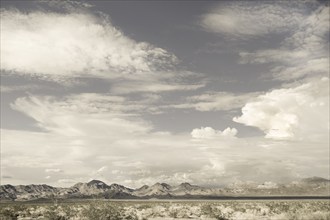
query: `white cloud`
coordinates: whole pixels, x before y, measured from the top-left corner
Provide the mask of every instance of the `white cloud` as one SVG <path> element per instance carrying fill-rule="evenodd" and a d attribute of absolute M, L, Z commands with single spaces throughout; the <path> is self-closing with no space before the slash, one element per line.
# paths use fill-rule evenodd
<path fill-rule="evenodd" d="M 233 128 L 227 128 L 222 131 L 207 127 L 195 129 L 190 133 L 174 134 L 167 132 L 155 132 L 152 124 L 137 117 L 117 110 L 113 114 L 111 104 L 122 101 L 121 97 L 92 94 L 84 94 L 60 98 L 45 96 L 33 96 L 18 99 L 12 106 L 33 118 L 44 132 L 21 131 L 1 129 L 2 161 L 2 169 L 4 173 L 13 176 L 20 176 L 20 180 L 16 178 L 9 180 L 13 184 L 22 184 L 45 180 L 45 170 L 65 170 L 65 172 L 47 172 L 53 176 L 47 180 L 47 184 L 69 186 L 77 182 L 85 182 L 91 179 L 100 178 L 109 183 L 114 182 L 137 188 L 146 183 L 151 184 L 161 181 L 177 184 L 184 180 L 197 184 L 216 185 L 220 182 L 224 183 L 239 179 L 243 180 L 272 181 L 288 178 L 293 178 L 297 175 L 322 175 L 328 171 L 325 166 L 328 162 L 328 143 L 316 137 L 318 144 L 305 138 L 296 142 L 284 142 L 280 144 L 272 140 L 261 137 L 251 138 L 236 138 L 237 130 Z M 304 85 L 292 90 L 283 90 L 259 97 L 261 101 L 276 98 L 278 94 L 284 93 L 288 94 L 288 98 L 284 95 L 277 98 L 283 100 L 277 109 L 290 111 L 294 111 L 304 129 L 295 131 L 296 135 L 298 131 L 311 132 L 307 136 L 322 135 L 325 118 L 320 116 L 302 118 L 306 121 L 300 121 L 300 116 L 307 111 L 327 113 L 327 102 L 322 103 L 326 88 L 320 84 L 316 84 Z M 315 169 L 305 169 L 306 162 L 315 163 L 316 157 L 318 161 L 316 166 L 319 171 L 315 174 Z M 284 173 L 283 169 L 291 164 L 295 164 L 291 170 Z M 299 106 L 294 105 L 295 96 L 303 104 Z M 288 163 L 277 163 L 278 158 L 286 159 Z M 262 125 L 261 120 L 254 122 L 253 127 Z M 274 172 L 278 173 L 275 178 L 269 179 L 269 175 Z M 315 130 L 307 130 L 310 120 L 314 123 L 310 128 Z M 251 170 L 261 170 L 255 175 L 251 175 Z M 311 100 L 311 94 L 315 97 L 319 95 L 320 99 Z M 259 112 L 252 112 L 247 115 L 252 117 Z M 321 104 L 325 109 L 318 111 Z M 272 117 L 272 111 L 265 116 Z M 265 101 L 266 109 L 269 103 Z M 324 78 L 323 83 L 328 83 Z M 110 102 L 108 107 L 105 102 Z M 243 115 L 244 120 L 248 117 Z M 256 111 L 261 109 L 252 109 Z"/>
<path fill-rule="evenodd" d="M 271 70 L 273 74 L 276 79 L 285 80 L 298 79 L 300 78 L 313 76 L 314 77 L 320 77 L 324 76 L 329 75 L 330 63 L 329 57 L 320 57 L 322 58 L 313 59 L 309 59 L 307 58 L 302 60 L 299 64 L 300 65 L 292 66 L 285 66 L 274 68 Z"/>
<path fill-rule="evenodd" d="M 65 14 L 39 11 L 31 12 L 23 12 L 16 10 L 7 10 L 3 9 L 1 13 L 1 69 L 9 74 L 36 75 L 46 78 L 54 79 L 58 80 L 63 77 L 87 76 L 108 77 L 112 77 L 118 73 L 122 73 L 152 71 L 166 68 L 171 66 L 176 63 L 176 57 L 163 49 L 155 47 L 145 42 L 137 42 L 127 37 L 115 27 L 111 23 L 108 18 L 94 15 L 87 13 L 70 12 Z"/>
<path fill-rule="evenodd" d="M 164 92 L 175 91 L 196 90 L 205 86 L 206 83 L 204 79 L 203 80 L 201 74 L 186 71 L 168 72 L 145 72 L 140 74 L 128 75 L 123 79 L 116 80 L 111 88 L 111 93 L 116 94 L 126 94 L 139 92 L 156 93 Z"/>
<path fill-rule="evenodd" d="M 255 63 L 270 63 L 272 67 L 270 71 L 274 78 L 283 81 L 296 79 L 300 79 L 306 77 L 317 77 L 328 76 L 329 72 L 329 6 L 315 1 L 308 1 L 300 2 L 296 1 L 264 2 L 260 4 L 254 1 L 240 2 L 222 2 L 214 10 L 203 16 L 202 25 L 209 31 L 226 34 L 231 38 L 236 37 L 240 39 L 248 40 L 252 37 L 260 37 L 272 33 L 278 33 L 279 45 L 274 48 L 274 40 L 269 41 L 272 48 L 261 49 L 254 51 L 241 51 L 239 54 L 241 58 L 240 64 Z"/>
<path fill-rule="evenodd" d="M 93 94 L 83 94 L 61 98 L 46 96 L 33 96 L 17 99 L 13 106 L 36 121 L 44 132 L 18 131 L 1 129 L 1 138 L 2 152 L 2 167 L 6 172 L 23 177 L 10 182 L 14 183 L 31 182 L 32 179 L 45 179 L 45 170 L 53 174 L 51 178 L 47 180 L 49 184 L 65 186 L 71 185 L 76 182 L 100 177 L 110 183 L 114 182 L 125 184 L 128 179 L 135 180 L 127 185 L 139 187 L 138 183 L 153 183 L 164 179 L 176 183 L 176 181 L 189 180 L 189 170 L 197 170 L 209 164 L 209 153 L 202 149 L 199 144 L 192 141 L 189 133 L 183 134 L 172 134 L 168 132 L 154 132 L 151 124 L 128 114 L 112 113 L 111 102 L 120 102 L 122 98 Z M 222 132 L 223 138 L 233 135 L 234 129 L 227 129 Z M 17 174 L 23 170 L 30 175 L 27 176 Z M 56 173 L 60 169 L 66 171 Z M 210 171 L 206 176 L 212 175 Z M 105 102 L 110 102 L 108 107 Z M 148 170 L 142 173 L 141 170 Z"/>
<path fill-rule="evenodd" d="M 144 184 L 153 184 L 157 182 L 168 182 L 172 184 L 177 184 L 181 182 L 189 182 L 202 185 L 217 185 L 221 183 L 228 183 L 238 180 L 253 180 L 258 182 L 286 180 L 297 176 L 328 175 L 328 143 L 315 144 L 315 142 L 302 141 L 298 142 L 279 142 L 260 137 L 252 138 L 228 138 L 228 136 L 219 136 L 209 139 L 192 139 L 189 133 L 181 134 L 160 133 L 148 131 L 133 135 L 125 132 L 112 133 L 104 132 L 92 133 L 88 135 L 74 136 L 63 135 L 53 130 L 46 132 L 36 132 L 7 130 L 1 129 L 2 160 L 2 170 L 5 175 L 9 174 L 15 178 L 8 180 L 2 180 L 12 184 L 23 184 L 41 181 L 45 181 L 45 170 L 53 166 L 66 172 L 54 174 L 46 183 L 53 185 L 70 186 L 78 182 L 86 182 L 91 179 L 100 178 L 106 182 L 124 184 L 131 187 L 139 187 Z M 108 130 L 115 130 L 116 126 L 112 129 L 100 120 L 97 126 L 93 124 L 89 129 Z M 86 115 L 75 114 L 76 119 L 85 120 Z M 77 129 L 86 130 L 75 123 L 71 125 Z M 227 129 L 227 135 L 233 134 L 234 129 Z M 270 146 L 266 148 L 258 146 L 262 144 Z M 95 172 L 99 170 L 104 172 L 100 174 Z M 65 130 L 65 126 L 57 124 L 61 127 Z M 312 163 L 314 167 L 307 167 Z M 57 109 L 53 111 L 61 111 Z"/>
<path fill-rule="evenodd" d="M 287 80 L 300 79 L 306 77 L 320 77 L 329 75 L 329 6 L 323 5 L 318 5 L 314 11 L 311 7 L 308 12 L 304 13 L 298 24 L 292 29 L 292 33 L 286 36 L 281 42 L 280 46 L 275 49 L 265 49 L 249 52 L 244 51 L 240 53 L 241 59 L 241 63 L 271 63 L 273 66 L 271 72 L 274 78 L 285 81 Z"/>
<path fill-rule="evenodd" d="M 60 179 L 56 182 L 64 184 L 74 184 L 78 182 L 79 181 L 77 181 L 73 179 Z"/>
<path fill-rule="evenodd" d="M 110 183 L 115 182 L 136 187 L 161 181 L 172 183 L 188 182 L 214 185 L 235 180 L 275 181 L 303 176 L 328 175 L 329 167 L 329 79 L 325 75 L 328 64 L 324 36 L 327 32 L 327 11 L 321 6 L 314 15 L 301 14 L 299 9 L 291 9 L 279 4 L 256 5 L 252 2 L 235 2 L 236 7 L 227 2 L 223 8 L 216 8 L 211 16 L 204 16 L 204 27 L 215 32 L 247 38 L 286 31 L 292 35 L 283 41 L 279 49 L 268 49 L 251 52 L 241 52 L 241 63 L 269 63 L 274 67 L 271 71 L 275 77 L 282 80 L 303 79 L 263 94 L 259 93 L 240 94 L 225 92 L 209 92 L 189 97 L 181 104 L 166 106 L 182 109 L 195 109 L 199 111 L 226 111 L 243 107 L 242 115 L 234 118 L 236 122 L 261 129 L 267 138 L 262 137 L 236 138 L 237 129 L 228 127 L 222 131 L 207 127 L 198 128 L 182 133 L 158 132 L 151 122 L 142 118 L 143 112 L 154 113 L 163 110 L 165 102 L 158 92 L 186 90 L 197 90 L 205 85 L 205 80 L 201 80 L 197 74 L 180 71 L 161 71 L 177 62 L 175 56 L 166 51 L 148 44 L 135 42 L 124 35 L 111 24 L 108 19 L 70 11 L 66 14 L 37 12 L 23 13 L 19 11 L 3 11 L 1 42 L 7 42 L 1 49 L 2 60 L 1 65 L 6 74 L 24 74 L 42 76 L 57 80 L 62 77 L 88 76 L 97 77 L 109 77 L 110 94 L 87 93 L 68 95 L 62 97 L 35 95 L 17 98 L 11 107 L 32 118 L 39 127 L 41 132 L 1 129 L 2 171 L 12 177 L 10 184 L 26 184 L 37 180 L 45 181 L 45 172 L 52 175 L 46 183 L 65 185 L 100 177 Z M 302 21 L 302 27 L 294 26 Z M 265 182 L 266 188 L 273 185 Z M 7 93 L 11 88 L 4 87 Z"/>
<path fill-rule="evenodd" d="M 267 138 L 280 139 L 303 140 L 315 141 L 324 143 L 328 142 L 329 122 L 329 52 L 328 48 L 329 40 L 329 6 L 317 2 L 307 3 L 313 6 L 301 13 L 301 18 L 295 27 L 293 27 L 289 35 L 285 35 L 278 48 L 274 49 L 263 49 L 252 52 L 245 51 L 240 53 L 242 64 L 256 63 L 270 64 L 270 71 L 274 79 L 284 81 L 300 80 L 294 83 L 282 85 L 283 89 L 275 89 L 263 95 L 260 95 L 257 99 L 248 101 L 242 109 L 242 116 L 232 119 L 236 122 L 256 127 L 265 132 Z M 305 5 L 305 3 L 298 3 L 299 8 Z M 284 17 L 290 18 L 293 16 L 284 14 Z"/>
<path fill-rule="evenodd" d="M 209 12 L 202 17 L 201 25 L 207 30 L 212 32 L 228 34 L 230 36 L 242 37 L 246 38 L 269 34 L 272 33 L 289 31 L 297 25 L 298 25 L 303 15 L 303 10 L 297 7 L 293 7 L 293 4 L 289 2 L 282 2 L 278 3 L 274 2 L 263 2 L 261 5 L 259 2 L 251 1 L 236 2 L 221 2 L 219 6 Z"/>
<path fill-rule="evenodd" d="M 56 168 L 58 169 L 45 169 L 45 172 L 48 173 L 56 173 L 63 172 L 63 170 Z"/>
<path fill-rule="evenodd" d="M 97 175 L 101 175 L 102 176 L 104 172 L 108 171 L 108 167 L 106 166 L 102 166 L 102 167 L 98 169 L 95 173 Z"/>
<path fill-rule="evenodd" d="M 18 86 L 18 85 L 11 86 L 7 86 L 1 85 L 0 88 L 0 92 L 3 93 L 9 93 L 17 91 L 27 91 L 36 90 L 41 88 L 40 86 L 32 85 L 22 85 Z"/>
<path fill-rule="evenodd" d="M 303 18 L 300 22 L 298 29 L 292 35 L 285 39 L 285 44 L 292 45 L 296 48 L 301 48 L 308 51 L 312 52 L 316 50 L 320 50 L 327 51 L 328 49 L 324 47 L 324 43 L 329 42 L 329 5 L 325 4 L 318 4 L 314 10 L 309 10 L 309 12 L 305 14 Z"/>
<path fill-rule="evenodd" d="M 58 9 L 63 10 L 70 12 L 71 11 L 84 10 L 94 7 L 92 4 L 82 1 L 81 2 L 72 0 L 58 1 L 53 1 L 41 0 L 37 3 L 41 5 L 45 4 L 49 7 Z"/>
<path fill-rule="evenodd" d="M 34 96 L 18 98 L 12 106 L 16 110 L 21 111 L 37 121 L 39 127 L 43 129 L 61 134 L 65 136 L 76 136 L 93 135 L 98 136 L 100 133 L 112 135 L 116 134 L 121 137 L 120 133 L 125 134 L 143 133 L 151 129 L 149 124 L 135 117 L 135 119 L 129 115 L 122 114 L 121 107 L 117 108 L 115 103 L 122 100 L 120 97 L 116 97 L 91 94 L 76 95 L 78 96 L 67 97 L 63 100 L 58 100 L 53 97 L 42 97 Z M 112 102 L 114 102 L 114 106 L 112 106 Z"/>
<path fill-rule="evenodd" d="M 218 111 L 222 110 L 224 111 L 228 110 L 237 109 L 243 107 L 247 101 L 257 96 L 259 94 L 257 93 L 236 94 L 227 92 L 206 92 L 206 93 L 199 95 L 188 97 L 185 102 L 186 103 L 171 105 L 171 107 L 182 109 L 188 109 L 192 108 L 198 111 Z"/>
<path fill-rule="evenodd" d="M 135 81 L 137 82 L 126 82 L 119 84 L 118 84 L 113 87 L 112 87 L 111 91 L 116 94 L 125 94 L 137 92 L 152 92 L 157 93 L 161 92 L 176 91 L 195 90 L 203 87 L 205 86 L 200 84 L 192 85 L 187 85 L 179 84 L 173 85 L 161 82 L 157 82 L 150 84 L 147 82 L 139 81 Z"/>
<path fill-rule="evenodd" d="M 198 139 L 210 139 L 228 137 L 235 137 L 237 133 L 237 129 L 233 128 L 229 128 L 229 127 L 222 131 L 213 129 L 214 128 L 208 127 L 201 127 L 200 129 L 198 128 L 192 130 L 191 135 L 193 138 Z"/>
<path fill-rule="evenodd" d="M 292 60 L 296 60 L 303 59 L 307 58 L 309 55 L 308 51 L 302 50 L 291 50 L 283 48 L 279 49 L 270 49 L 257 51 L 253 53 L 244 52 L 240 52 L 241 62 L 241 63 L 245 64 L 246 63 L 260 63 L 279 62 L 288 62 Z"/>
<path fill-rule="evenodd" d="M 260 96 L 255 100 L 247 103 L 242 109 L 242 115 L 233 119 L 236 122 L 251 126 L 257 127 L 265 132 L 267 138 L 282 139 L 310 139 L 320 141 L 324 141 L 328 140 L 329 124 L 329 78 L 322 78 L 321 80 L 317 79 L 292 88 L 287 88 L 277 89 Z"/>

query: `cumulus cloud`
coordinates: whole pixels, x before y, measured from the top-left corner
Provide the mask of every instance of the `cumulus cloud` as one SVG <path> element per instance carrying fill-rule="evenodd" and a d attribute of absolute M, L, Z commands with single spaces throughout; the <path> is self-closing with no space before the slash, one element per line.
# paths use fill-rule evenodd
<path fill-rule="evenodd" d="M 271 33 L 288 32 L 300 22 L 303 16 L 304 10 L 296 7 L 293 7 L 295 3 L 283 2 L 278 3 L 274 2 L 262 2 L 262 3 L 255 1 L 243 1 L 239 2 L 235 1 L 236 2 L 221 2 L 219 6 L 202 16 L 201 24 L 206 30 L 217 33 L 227 34 L 231 36 L 246 38 L 265 35 Z"/>
<path fill-rule="evenodd" d="M 201 127 L 200 129 L 198 128 L 192 130 L 191 135 L 193 138 L 198 139 L 209 139 L 225 137 L 235 137 L 237 133 L 237 129 L 233 128 L 229 128 L 229 127 L 222 131 L 213 129 L 212 127 Z"/>
<path fill-rule="evenodd" d="M 57 132 L 61 128 L 66 129 L 65 124 L 59 123 L 59 129 L 43 132 L 37 132 L 10 130 L 1 129 L 1 136 L 2 156 L 2 171 L 17 178 L 3 181 L 13 184 L 22 184 L 47 181 L 50 185 L 70 186 L 78 182 L 86 182 L 91 179 L 100 178 L 108 183 L 117 183 L 132 187 L 139 187 L 144 184 L 153 184 L 160 181 L 175 184 L 182 182 L 188 182 L 201 185 L 217 185 L 221 183 L 228 183 L 239 180 L 245 181 L 250 180 L 259 182 L 270 181 L 276 182 L 295 178 L 299 175 L 304 176 L 316 175 L 321 176 L 327 175 L 327 169 L 329 148 L 327 143 L 315 145 L 315 142 L 284 142 L 280 144 L 270 139 L 264 139 L 259 137 L 243 139 L 237 138 L 227 138 L 235 133 L 233 129 L 226 129 L 220 132 L 229 136 L 219 136 L 209 139 L 192 139 L 190 134 L 175 134 L 146 131 L 133 135 L 114 125 L 112 129 L 108 123 L 102 123 L 101 118 L 98 125 L 90 124 L 90 130 L 96 129 L 100 132 L 77 136 L 63 135 Z M 63 173 L 54 173 L 50 179 L 45 179 L 45 169 L 53 169 L 48 167 L 65 170 Z M 87 115 L 74 114 L 77 120 L 86 120 Z M 72 125 L 75 129 L 85 131 L 86 128 L 74 123 Z M 266 148 L 258 146 L 262 144 L 270 146 Z M 226 145 L 225 151 L 222 144 Z M 99 175 L 98 170 L 103 172 Z M 116 129 L 121 131 L 115 133 Z M 56 111 L 60 111 L 57 107 Z"/>
<path fill-rule="evenodd" d="M 87 12 L 77 12 L 61 13 L 36 11 L 24 12 L 17 10 L 9 10 L 3 9 L 1 12 L 1 68 L 6 74 L 36 75 L 44 78 L 57 79 L 64 77 L 89 76 L 106 77 L 112 77 L 116 74 L 121 73 L 152 71 L 159 70 L 170 67 L 177 62 L 177 58 L 173 54 L 144 42 L 137 42 L 124 35 L 120 30 L 113 26 L 108 18 L 104 16 L 97 16 Z"/>
<path fill-rule="evenodd" d="M 236 122 L 256 127 L 265 132 L 265 137 L 273 139 L 310 140 L 325 142 L 328 140 L 329 125 L 329 75 L 329 53 L 328 49 L 329 39 L 329 6 L 315 1 L 313 2 L 274 3 L 271 7 L 276 6 L 285 11 L 293 10 L 296 13 L 282 13 L 277 14 L 287 21 L 282 20 L 280 23 L 285 26 L 291 27 L 290 31 L 279 36 L 279 46 L 274 48 L 265 48 L 256 50 L 251 52 L 243 51 L 240 52 L 240 64 L 268 64 L 273 79 L 287 82 L 280 87 L 258 96 L 256 99 L 248 100 L 242 109 L 242 115 L 233 119 Z M 259 5 L 266 10 L 271 10 L 268 4 Z M 261 16 L 251 13 L 252 19 L 259 19 Z M 244 3 L 242 7 L 248 9 L 252 3 Z M 285 30 L 285 27 L 275 26 L 274 29 Z M 255 34 L 265 34 L 261 31 L 256 31 Z M 242 6 L 237 7 L 229 9 L 233 11 Z M 290 3 L 294 5 L 293 9 L 289 8 Z M 239 33 L 242 35 L 250 33 Z M 295 81 L 294 83 L 287 83 Z"/>
<path fill-rule="evenodd" d="M 202 184 L 207 182 L 197 180 L 201 178 L 200 173 L 204 173 L 202 177 L 207 179 L 220 170 L 219 160 L 216 155 L 211 155 L 213 159 L 210 161 L 210 152 L 203 149 L 200 143 L 191 140 L 190 134 L 172 134 L 168 132 L 156 132 L 152 130 L 152 125 L 135 117 L 116 114 L 111 114 L 112 110 L 99 100 L 121 101 L 120 97 L 99 97 L 95 94 L 85 94 L 77 97 L 58 98 L 46 96 L 32 96 L 25 98 L 19 98 L 12 106 L 34 119 L 39 125 L 43 132 L 19 131 L 1 129 L 1 146 L 7 146 L 2 149 L 2 168 L 8 173 L 18 174 L 21 170 L 25 170 L 29 175 L 23 176 L 14 183 L 31 182 L 31 179 L 45 181 L 45 169 L 50 174 L 54 174 L 50 179 L 46 179 L 48 184 L 67 186 L 80 181 L 85 182 L 89 179 L 102 177 L 102 179 L 110 183 L 116 182 L 130 186 L 138 187 L 143 183 L 152 184 L 159 181 L 169 181 L 176 184 L 184 180 Z M 216 135 L 221 135 L 221 138 L 217 138 L 217 143 L 206 144 L 217 148 L 222 139 L 229 140 L 231 136 L 235 135 L 235 129 L 228 128 L 223 131 L 215 131 Z M 208 173 L 204 172 L 208 167 L 212 167 Z M 66 171 L 56 173 L 57 169 Z M 221 158 L 221 164 L 226 162 Z M 119 123 L 113 123 L 116 119 Z M 228 146 L 232 145 L 228 142 Z"/>
<path fill-rule="evenodd" d="M 280 139 L 311 139 L 321 141 L 327 140 L 329 129 L 329 79 L 325 77 L 325 78 L 315 80 L 295 87 L 278 89 L 269 92 L 263 95 L 260 95 L 256 100 L 248 102 L 242 109 L 242 115 L 233 119 L 236 122 L 251 126 L 257 127 L 265 132 L 267 138 Z"/>
<path fill-rule="evenodd" d="M 61 98 L 46 96 L 33 96 L 22 98 L 18 98 L 13 107 L 35 120 L 43 131 L 39 132 L 9 130 L 1 129 L 2 159 L 2 168 L 6 174 L 22 177 L 20 179 L 10 180 L 12 184 L 20 184 L 40 180 L 54 185 L 69 186 L 77 182 L 85 182 L 91 179 L 100 178 L 109 183 L 115 182 L 133 187 L 139 187 L 144 184 L 151 184 L 161 181 L 177 184 L 183 181 L 204 185 L 215 185 L 239 180 L 251 180 L 278 181 L 282 179 L 294 178 L 298 175 L 316 174 L 314 169 L 304 167 L 306 163 L 317 164 L 318 174 L 322 175 L 328 171 L 324 165 L 328 163 L 327 153 L 328 149 L 326 140 L 315 147 L 315 142 L 303 139 L 292 142 L 274 143 L 272 138 L 266 139 L 260 137 L 244 139 L 236 138 L 237 132 L 236 128 L 227 128 L 221 131 L 208 127 L 194 129 L 191 133 L 173 134 L 166 132 L 155 132 L 152 124 L 137 117 L 111 108 L 112 103 L 122 102 L 122 97 L 91 94 L 83 94 Z M 267 117 L 271 118 L 274 111 L 287 111 L 291 114 L 296 113 L 303 130 L 294 130 L 295 136 L 298 131 L 311 132 L 307 136 L 319 135 L 325 122 L 324 116 L 304 118 L 301 122 L 301 115 L 314 111 L 319 112 L 319 106 L 328 106 L 323 97 L 327 91 L 324 85 L 328 82 L 325 78 L 323 87 L 319 84 L 303 85 L 292 90 L 288 89 L 258 97 L 262 101 L 277 98 L 284 101 L 274 110 L 264 113 Z M 270 109 L 274 102 L 263 104 L 267 107 L 252 109 L 256 112 L 248 112 L 239 117 L 242 122 L 247 123 L 247 116 L 252 118 L 260 111 Z M 46 171 L 65 170 L 65 172 L 48 172 L 53 177 L 45 179 L 45 172 Z M 253 126 L 263 126 L 262 119 L 253 122 Z M 317 125 L 309 127 L 317 130 L 305 130 L 311 121 Z M 319 95 L 320 99 L 311 100 L 310 94 Z M 282 173 L 290 164 L 294 164 L 292 170 Z M 274 172 L 280 174 L 272 179 L 268 176 Z M 279 156 L 288 162 L 276 162 Z M 251 170 L 258 170 L 257 174 L 252 175 Z M 281 122 L 270 121 L 277 126 Z M 21 174 L 22 170 L 29 175 Z M 242 150 L 247 153 L 241 155 Z M 311 155 L 307 159 L 304 155 Z M 295 106 L 298 102 L 302 105 Z M 325 107 L 324 114 L 328 111 Z M 318 88 L 324 88 L 323 92 Z M 318 141 L 323 140 L 315 137 Z M 318 163 L 314 162 L 317 157 Z"/>

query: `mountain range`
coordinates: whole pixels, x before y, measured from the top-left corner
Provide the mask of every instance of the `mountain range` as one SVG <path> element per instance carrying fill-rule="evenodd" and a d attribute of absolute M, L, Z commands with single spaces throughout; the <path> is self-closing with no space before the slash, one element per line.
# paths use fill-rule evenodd
<path fill-rule="evenodd" d="M 93 180 L 87 183 L 78 183 L 68 188 L 54 187 L 45 184 L 39 185 L 20 185 L 16 186 L 10 185 L 0 185 L 0 201 L 26 201 L 42 199 L 88 199 L 93 198 L 116 199 L 209 199 L 237 197 L 245 197 L 298 196 L 315 196 L 330 197 L 330 180 L 318 177 L 312 177 L 286 184 L 278 184 L 270 182 L 266 182 L 262 184 L 252 183 L 238 183 L 223 187 L 218 188 L 210 187 L 203 187 L 187 183 L 183 183 L 174 186 L 164 183 L 157 183 L 151 186 L 145 185 L 137 189 L 133 189 L 117 184 L 108 185 L 100 180 Z"/>

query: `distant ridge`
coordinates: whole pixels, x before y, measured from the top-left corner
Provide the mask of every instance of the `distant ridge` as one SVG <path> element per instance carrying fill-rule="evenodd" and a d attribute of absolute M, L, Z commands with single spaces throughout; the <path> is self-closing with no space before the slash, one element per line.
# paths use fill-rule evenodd
<path fill-rule="evenodd" d="M 93 180 L 87 183 L 78 183 L 68 188 L 54 187 L 45 184 L 37 185 L 22 185 L 14 186 L 9 184 L 0 186 L 0 201 L 25 201 L 43 199 L 84 199 L 93 198 L 116 199 L 204 199 L 241 197 L 244 198 L 254 198 L 281 197 L 286 198 L 302 196 L 302 197 L 311 196 L 316 198 L 321 197 L 330 197 L 330 180 L 319 177 L 311 177 L 287 184 L 263 183 L 265 184 L 235 184 L 231 186 L 219 188 L 211 188 L 192 185 L 189 183 L 182 183 L 178 185 L 172 186 L 166 183 L 157 183 L 151 186 L 145 185 L 139 188 L 135 189 L 128 188 L 122 185 L 114 184 L 109 185 L 99 180 Z"/>

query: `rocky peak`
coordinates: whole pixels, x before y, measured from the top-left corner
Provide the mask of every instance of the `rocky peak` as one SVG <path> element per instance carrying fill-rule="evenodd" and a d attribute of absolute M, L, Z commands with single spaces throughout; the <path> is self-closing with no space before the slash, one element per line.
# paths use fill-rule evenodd
<path fill-rule="evenodd" d="M 185 183 L 182 183 L 178 186 L 185 188 L 189 188 L 193 186 L 189 183 L 187 182 L 183 182 Z"/>
<path fill-rule="evenodd" d="M 310 183 L 312 184 L 317 183 L 315 184 L 322 183 L 329 183 L 330 181 L 330 180 L 320 177 L 313 176 L 315 177 L 306 178 L 302 179 L 302 182 L 306 183 Z"/>
<path fill-rule="evenodd" d="M 150 188 L 162 190 L 170 190 L 171 186 L 169 184 L 163 183 L 157 183 L 153 185 L 150 187 Z"/>
<path fill-rule="evenodd" d="M 143 185 L 143 186 L 137 189 L 138 190 L 145 190 L 149 188 L 149 186 L 147 185 Z"/>
<path fill-rule="evenodd" d="M 103 182 L 99 180 L 93 180 L 87 183 L 88 186 L 106 186 L 108 185 Z"/>

